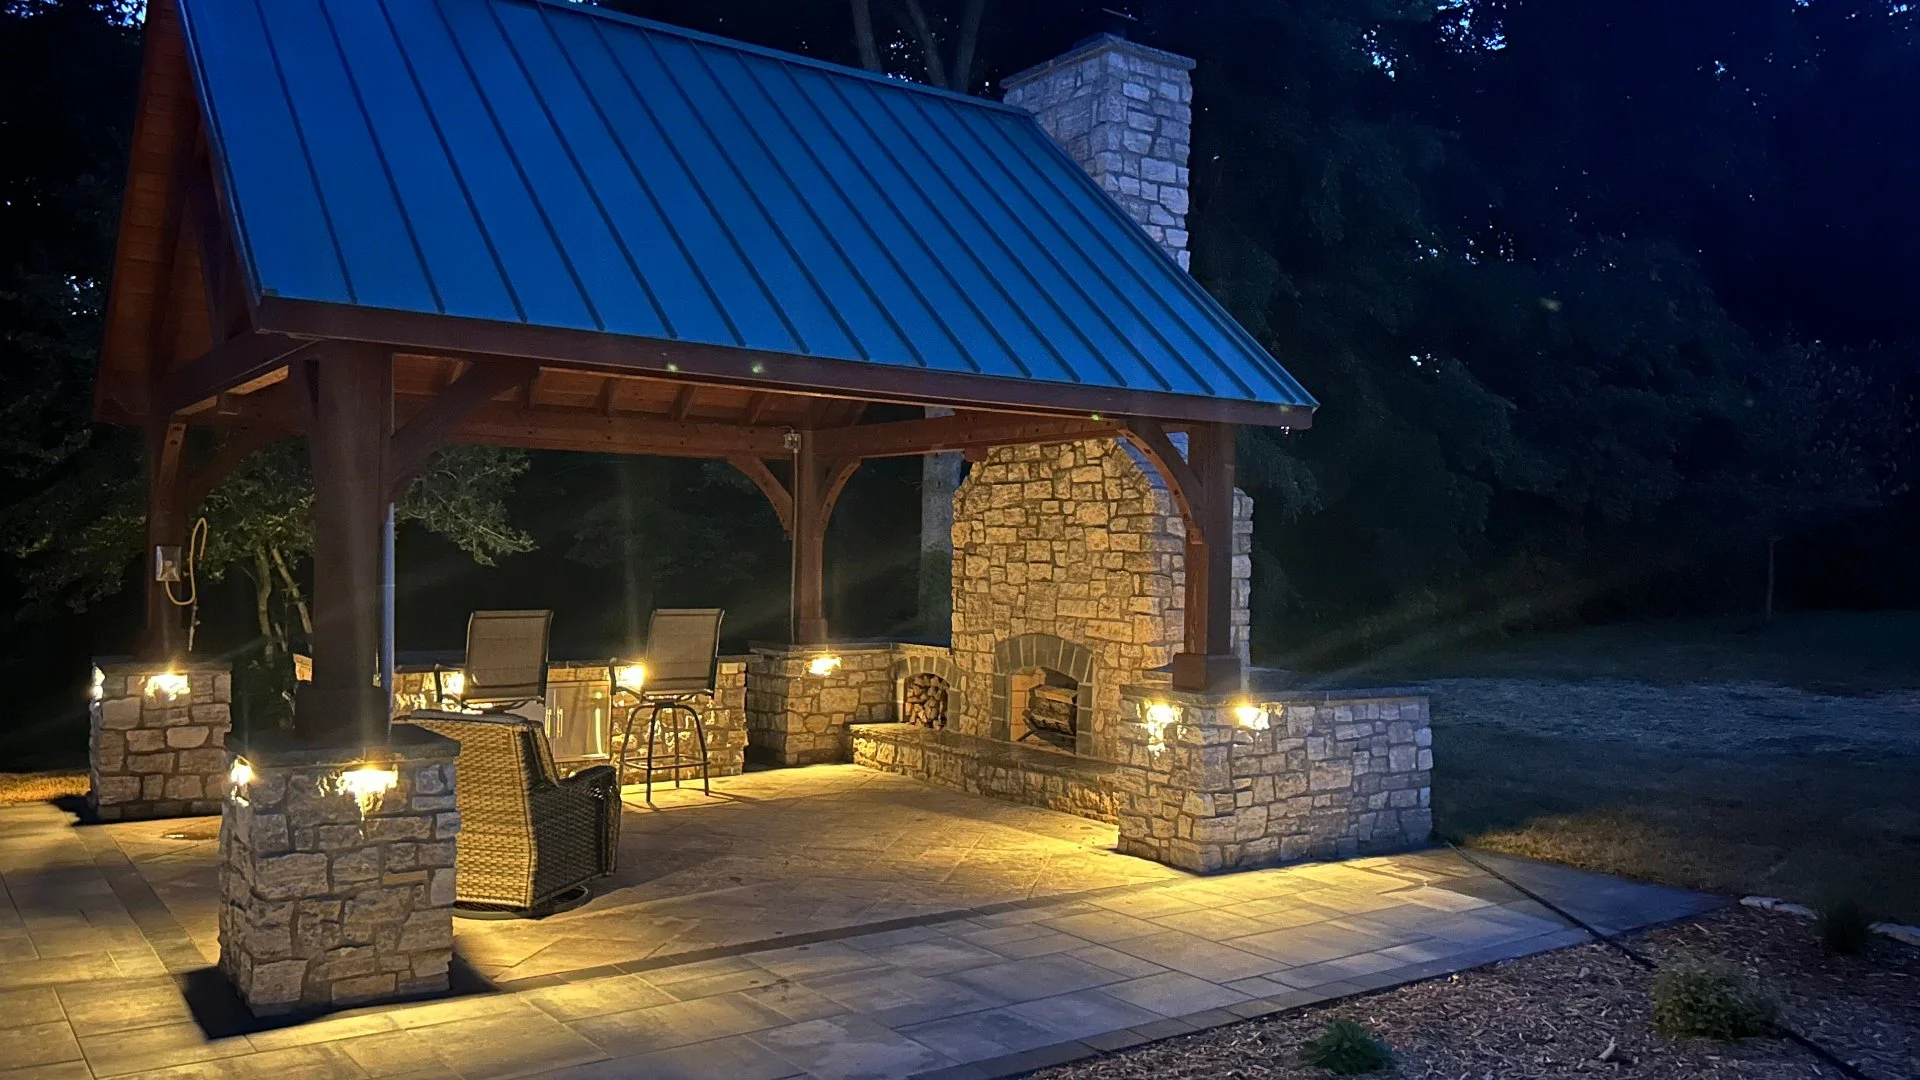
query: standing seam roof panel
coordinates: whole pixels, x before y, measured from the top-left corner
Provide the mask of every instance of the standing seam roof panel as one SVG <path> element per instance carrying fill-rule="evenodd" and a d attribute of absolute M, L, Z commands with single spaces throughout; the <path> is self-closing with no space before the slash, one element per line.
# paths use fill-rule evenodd
<path fill-rule="evenodd" d="M 333 0 L 327 7 L 347 69 L 364 103 L 375 146 L 387 161 L 399 206 L 409 224 L 424 267 L 444 313 L 482 317 L 501 310 L 502 304 L 517 306 L 497 261 L 411 80 L 378 0 Z M 449 189 L 462 192 L 457 198 L 446 197 Z"/>
<path fill-rule="evenodd" d="M 913 145 L 980 226 L 983 239 L 994 244 L 1012 274 L 1024 281 L 1046 303 L 1027 305 L 1026 314 L 1044 325 L 1055 350 L 1075 371 L 1105 371 L 1112 379 L 1134 385 L 1149 381 L 1159 389 L 1166 389 L 1132 343 L 1126 341 L 1106 314 L 1018 216 L 1009 211 L 1000 193 L 981 177 L 971 161 L 946 140 L 929 140 L 893 112 L 902 105 L 898 101 L 881 103 L 891 114 L 900 137 Z M 1134 379 L 1129 383 L 1122 371 L 1133 371 Z"/>
<path fill-rule="evenodd" d="M 1297 382 L 1151 241 L 1023 111 L 555 0 L 177 0 L 244 257 L 256 291 L 299 299 L 864 362 L 884 367 L 1295 406 L 1314 404 Z"/>
<path fill-rule="evenodd" d="M 377 152 L 370 131 L 325 16 L 314 0 L 269 0 L 277 6 L 268 35 L 289 86 L 296 88 L 291 101 L 324 203 L 333 208 L 334 230 L 353 290 L 363 301 L 398 308 L 439 310 L 439 302 L 419 258 L 409 222 L 396 201 L 386 164 Z"/>
<path fill-rule="evenodd" d="M 950 197 L 954 192 L 948 177 L 958 163 L 931 160 L 909 136 L 894 125 L 881 100 L 889 95 L 871 93 L 867 87 L 836 85 L 837 94 L 860 119 L 861 130 L 888 152 L 892 163 L 928 216 L 942 224 L 942 236 L 966 251 L 967 265 L 978 272 L 991 291 L 983 298 L 974 294 L 1030 375 L 1057 381 L 1080 382 L 1079 368 L 1069 362 L 1056 343 L 1042 330 L 1033 313 L 1010 293 L 1001 279 L 1020 275 L 1020 268 L 1008 264 L 980 245 L 968 243 L 963 234 L 979 220 L 969 200 L 934 197 L 943 191 Z"/>
<path fill-rule="evenodd" d="M 859 310 L 872 301 L 864 289 L 832 287 L 854 273 L 801 200 L 793 199 L 790 182 L 749 126 L 742 123 L 698 55 L 699 47 L 672 38 L 651 42 L 654 56 L 678 93 L 674 104 L 685 106 L 708 136 L 713 150 L 727 165 L 741 192 L 764 221 L 797 272 L 796 279 L 807 287 L 795 296 L 794 311 L 802 319 L 828 318 L 839 328 L 844 342 L 817 343 L 815 353 L 855 359 L 870 359 L 874 341 L 890 332 L 872 326 L 876 312 Z M 867 344 L 855 326 L 856 321 L 868 327 Z"/>
<path fill-rule="evenodd" d="M 728 228 L 795 336 L 804 355 L 855 357 L 851 338 L 821 287 L 797 257 L 779 225 L 769 215 L 692 100 L 657 43 L 647 36 L 638 36 L 616 56 L 636 84 L 658 88 L 649 98 L 650 106 L 701 191 L 712 204 L 720 221 Z"/>
<path fill-rule="evenodd" d="M 922 282 L 941 282 L 953 300 L 940 303 L 973 350 L 972 362 L 985 374 L 1028 379 L 1032 375 L 1019 353 L 1003 334 L 1004 303 L 938 208 L 931 207 L 907 181 L 890 151 L 873 137 L 858 114 L 817 71 L 789 66 L 784 73 L 802 89 L 801 98 L 864 180 L 868 182 L 913 241 L 901 255 L 909 273 Z"/>
<path fill-rule="evenodd" d="M 1072 165 L 1065 157 L 1031 157 L 1032 144 L 1047 137 L 1036 127 L 1018 131 L 1001 117 L 967 116 L 955 112 L 956 127 L 973 138 L 981 153 L 1022 168 L 1008 170 L 1019 191 L 1034 203 L 1034 211 L 1025 217 L 1041 229 L 1057 235 L 1065 249 L 1075 252 L 1093 271 L 1082 281 L 1088 288 L 1109 298 L 1103 309 L 1120 326 L 1123 334 L 1143 347 L 1154 347 L 1154 368 L 1174 391 L 1189 393 L 1219 393 L 1219 388 L 1195 367 L 1167 335 L 1176 328 L 1156 323 L 1148 314 L 1158 299 L 1151 291 L 1137 290 L 1128 251 L 1094 228 L 1080 209 L 1062 197 L 1062 188 L 1094 187 L 1077 165 L 1063 178 L 1061 164 Z M 1172 261 L 1135 227 L 1122 238 L 1133 246 L 1135 260 L 1164 260 L 1171 269 Z M 1194 339 L 1193 345 L 1207 349 L 1204 339 Z M 1103 192 L 1101 200 L 1112 202 Z"/>
<path fill-rule="evenodd" d="M 875 238 L 870 227 L 851 204 L 840 184 L 821 166 L 813 144 L 788 122 L 757 72 L 737 56 L 716 51 L 704 58 L 717 85 L 734 84 L 725 93 L 748 127 L 755 132 L 768 157 L 783 164 L 785 182 L 836 251 L 881 319 L 894 345 L 871 351 L 874 356 L 911 356 L 919 366 L 928 366 L 927 350 L 958 350 L 958 346 L 932 309 Z"/>
<path fill-rule="evenodd" d="M 221 161 L 245 262 L 252 275 L 254 289 L 279 288 L 293 294 L 351 298 L 351 291 L 321 199 L 265 34 L 263 19 L 249 0 L 228 0 L 206 6 L 224 9 L 202 15 L 198 4 L 182 5 L 182 19 L 203 101 L 217 98 L 221 107 L 209 110 L 209 139 Z M 249 88 L 247 93 L 223 93 L 229 86 Z"/>
<path fill-rule="evenodd" d="M 749 174 L 767 178 L 757 189 L 761 202 L 780 223 L 805 264 L 815 267 L 813 279 L 845 280 L 851 286 L 836 290 L 827 302 L 838 309 L 843 322 L 855 340 L 861 357 L 919 355 L 883 304 L 842 241 L 820 216 L 825 193 L 799 183 L 794 167 L 798 162 L 782 162 L 770 144 L 791 133 L 764 113 L 753 113 L 751 101 L 743 103 L 741 97 L 754 94 L 754 84 L 747 78 L 740 79 L 743 94 L 736 94 L 716 72 L 712 49 L 692 49 L 689 58 L 696 67 L 683 77 L 683 85 L 698 85 L 700 92 L 711 97 L 714 120 L 738 138 L 741 148 L 736 157 Z"/>
<path fill-rule="evenodd" d="M 545 8 L 506 8 L 530 24 L 515 28 L 511 39 L 528 67 L 546 72 L 541 85 L 563 140 L 572 150 L 584 178 L 633 263 L 632 268 L 653 295 L 671 336 L 734 344 L 740 339 L 711 281 L 698 266 L 683 230 L 661 210 L 660 204 L 613 131 L 610 120 L 591 90 L 574 54 L 559 38 L 551 15 Z"/>
<path fill-rule="evenodd" d="M 597 323 L 520 175 L 491 117 L 481 105 L 478 89 L 437 10 L 436 0 L 382 0 L 404 52 L 413 65 L 426 105 L 464 182 L 478 221 L 493 241 L 528 323 L 583 329 L 597 328 Z"/>

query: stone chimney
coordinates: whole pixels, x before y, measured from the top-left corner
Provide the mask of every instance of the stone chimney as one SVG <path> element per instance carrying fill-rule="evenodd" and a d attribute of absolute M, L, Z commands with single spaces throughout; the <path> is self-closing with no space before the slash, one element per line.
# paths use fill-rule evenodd
<path fill-rule="evenodd" d="M 1003 80 L 1005 102 L 1032 112 L 1043 126 L 1182 268 L 1189 268 L 1189 168 L 1193 60 L 1126 40 L 1114 34 L 1101 34 L 1084 41 L 1060 57 Z"/>

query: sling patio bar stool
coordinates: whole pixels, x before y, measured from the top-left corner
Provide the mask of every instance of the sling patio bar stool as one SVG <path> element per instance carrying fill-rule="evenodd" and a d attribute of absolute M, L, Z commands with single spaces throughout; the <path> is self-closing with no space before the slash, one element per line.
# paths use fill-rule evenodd
<path fill-rule="evenodd" d="M 535 701 L 545 705 L 547 693 L 549 643 L 552 614 L 550 610 L 474 611 L 470 616 L 464 662 L 459 671 L 447 670 L 436 664 L 433 671 L 437 704 L 458 712 L 508 713 Z"/>
<path fill-rule="evenodd" d="M 623 783 L 630 768 L 642 771 L 648 802 L 655 773 L 671 771 L 677 788 L 687 767 L 699 767 L 704 794 L 710 794 L 710 770 L 702 704 L 709 708 L 715 696 L 718 649 L 723 609 L 656 609 L 650 617 L 645 656 L 637 672 L 617 658 L 608 662 L 613 701 L 628 700 L 617 762 Z M 631 735 L 642 710 L 648 713 L 643 761 L 639 763 Z M 655 747 L 663 733 L 669 737 L 666 755 L 656 755 Z M 697 756 L 686 747 L 689 734 L 697 740 Z"/>

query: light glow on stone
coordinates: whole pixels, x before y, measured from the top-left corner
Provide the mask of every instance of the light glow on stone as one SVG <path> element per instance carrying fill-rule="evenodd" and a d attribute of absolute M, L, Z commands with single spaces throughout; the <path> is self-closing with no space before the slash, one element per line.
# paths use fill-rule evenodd
<path fill-rule="evenodd" d="M 646 669 L 644 664 L 637 663 L 619 667 L 615 672 L 616 682 L 616 689 L 638 690 L 644 686 L 646 675 Z"/>
<path fill-rule="evenodd" d="M 230 768 L 228 778 L 232 792 L 237 795 L 242 788 L 251 783 L 254 777 L 254 771 L 246 760 L 236 757 Z"/>
<path fill-rule="evenodd" d="M 89 691 L 90 700 L 98 701 L 103 699 L 106 675 L 103 670 L 96 666 L 92 670 Z"/>
<path fill-rule="evenodd" d="M 842 659 L 836 655 L 824 655 L 815 657 L 809 662 L 807 670 L 810 675 L 818 677 L 823 677 L 831 674 L 841 667 Z"/>
<path fill-rule="evenodd" d="M 398 774 L 396 770 L 367 766 L 363 766 L 342 773 L 337 779 L 338 790 L 355 798 L 363 814 L 370 813 L 383 795 L 397 786 Z"/>
<path fill-rule="evenodd" d="M 1178 706 L 1165 702 L 1147 704 L 1143 711 L 1143 725 L 1147 733 L 1149 750 L 1156 753 L 1164 749 L 1166 742 L 1165 737 L 1167 728 L 1178 722 L 1179 714 Z"/>
<path fill-rule="evenodd" d="M 144 686 L 145 696 L 160 701 L 170 702 L 186 697 L 191 690 L 187 674 L 174 672 L 152 674 L 146 678 Z"/>
<path fill-rule="evenodd" d="M 1263 731 L 1269 729 L 1269 716 L 1266 708 L 1259 705 L 1249 704 L 1238 706 L 1235 711 L 1237 719 L 1241 726 L 1250 730 Z"/>

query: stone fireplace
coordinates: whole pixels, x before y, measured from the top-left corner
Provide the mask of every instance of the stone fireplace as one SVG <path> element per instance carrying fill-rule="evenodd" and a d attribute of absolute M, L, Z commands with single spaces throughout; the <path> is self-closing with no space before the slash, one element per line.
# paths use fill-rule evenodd
<path fill-rule="evenodd" d="M 997 448 L 973 468 L 955 496 L 952 661 L 961 681 L 977 689 L 963 710 L 949 707 L 949 725 L 964 734 L 1072 752 L 1083 757 L 1119 761 L 1120 687 L 1165 682 L 1164 668 L 1184 642 L 1185 524 L 1164 481 L 1146 459 L 1120 440 L 1104 439 L 1058 446 Z M 1252 500 L 1241 493 L 1235 506 L 1234 645 L 1246 656 L 1251 559 Z M 1071 692 L 1071 725 L 1047 724 L 1044 717 L 1061 713 L 1061 691 Z M 1037 687 L 1044 734 L 1028 727 Z"/>

